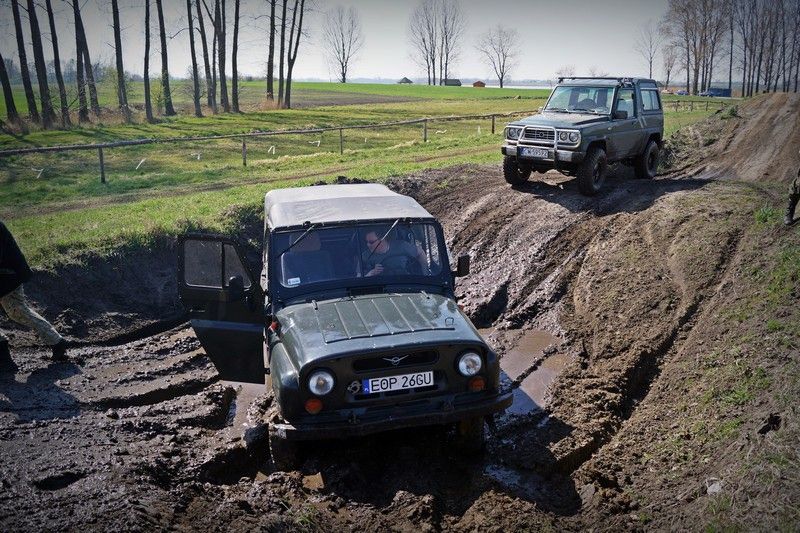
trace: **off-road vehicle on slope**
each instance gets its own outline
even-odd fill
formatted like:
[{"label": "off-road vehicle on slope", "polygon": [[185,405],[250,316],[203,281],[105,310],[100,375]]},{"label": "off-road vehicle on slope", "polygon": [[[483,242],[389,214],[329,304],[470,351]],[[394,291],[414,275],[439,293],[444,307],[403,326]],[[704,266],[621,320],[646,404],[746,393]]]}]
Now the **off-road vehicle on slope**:
[{"label": "off-road vehicle on slope", "polygon": [[283,470],[294,463],[294,441],[363,435],[402,427],[457,423],[457,442],[472,451],[483,446],[484,417],[511,405],[511,395],[499,391],[499,360],[454,300],[454,277],[469,274],[469,256],[459,257],[456,272],[451,269],[442,229],[436,219],[414,200],[376,184],[319,186],[269,191],[265,198],[263,266],[259,276],[251,273],[235,240],[215,235],[185,235],[179,242],[180,298],[190,311],[192,327],[223,380],[265,383],[273,390],[275,411],[269,428],[272,459]]},{"label": "off-road vehicle on slope", "polygon": [[577,176],[579,189],[583,194],[594,195],[602,187],[610,163],[620,162],[634,165],[637,178],[651,178],[655,176],[662,144],[664,123],[662,106],[656,82],[649,79],[627,78],[591,78],[572,77],[561,78],[539,114],[508,124],[505,129],[505,141],[502,147],[504,177],[511,185],[519,185],[527,181],[533,171],[542,172],[553,169],[570,176]]}]

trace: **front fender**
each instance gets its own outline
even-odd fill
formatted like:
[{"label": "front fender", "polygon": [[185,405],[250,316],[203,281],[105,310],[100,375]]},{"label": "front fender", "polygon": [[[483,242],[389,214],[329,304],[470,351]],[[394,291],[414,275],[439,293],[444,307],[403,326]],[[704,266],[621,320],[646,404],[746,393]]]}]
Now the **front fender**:
[{"label": "front fender", "polygon": [[270,371],[274,396],[281,414],[285,418],[301,414],[302,402],[300,398],[300,386],[298,378],[298,372],[282,342],[278,342],[272,345],[270,353]]}]

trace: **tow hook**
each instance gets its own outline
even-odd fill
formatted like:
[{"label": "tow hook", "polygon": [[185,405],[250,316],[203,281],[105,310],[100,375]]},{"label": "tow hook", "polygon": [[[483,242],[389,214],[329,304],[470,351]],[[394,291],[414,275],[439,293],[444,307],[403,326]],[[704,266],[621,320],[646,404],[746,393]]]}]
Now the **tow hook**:
[{"label": "tow hook", "polygon": [[448,412],[453,410],[453,404],[451,400],[445,400],[442,404],[442,409],[444,412]]},{"label": "tow hook", "polygon": [[354,411],[351,411],[351,412],[348,418],[348,422],[352,425],[358,424],[359,420]]}]

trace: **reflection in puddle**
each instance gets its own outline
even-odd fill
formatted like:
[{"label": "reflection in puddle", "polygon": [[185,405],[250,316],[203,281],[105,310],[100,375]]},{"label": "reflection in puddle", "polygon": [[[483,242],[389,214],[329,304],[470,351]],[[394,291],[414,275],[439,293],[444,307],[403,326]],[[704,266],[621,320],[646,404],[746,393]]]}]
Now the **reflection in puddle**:
[{"label": "reflection in puddle", "polygon": [[497,464],[489,464],[484,469],[484,475],[499,483],[516,495],[531,501],[538,499],[544,494],[546,486],[544,478],[532,472],[522,472]]},{"label": "reflection in puddle", "polygon": [[559,343],[558,339],[548,332],[535,330],[525,333],[519,340],[517,344],[503,355],[500,361],[501,368],[511,380],[515,380],[531,367],[542,355],[544,351],[548,346]]}]

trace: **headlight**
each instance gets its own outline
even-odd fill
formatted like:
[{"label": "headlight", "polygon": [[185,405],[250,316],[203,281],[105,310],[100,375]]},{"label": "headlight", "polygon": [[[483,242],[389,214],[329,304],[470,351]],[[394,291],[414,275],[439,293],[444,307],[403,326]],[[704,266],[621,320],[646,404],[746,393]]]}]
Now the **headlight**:
[{"label": "headlight", "polygon": [[481,370],[482,364],[482,360],[480,355],[474,352],[466,352],[458,359],[458,368],[460,373],[464,376],[473,376]]},{"label": "headlight", "polygon": [[314,372],[310,375],[308,385],[311,392],[319,397],[330,393],[334,385],[334,377],[330,372],[323,370],[319,370]]},{"label": "headlight", "polygon": [[569,133],[569,141],[573,143],[577,143],[580,137],[579,133],[577,132],[573,132]]},{"label": "headlight", "polygon": [[559,133],[559,140],[562,141],[567,141],[568,137],[568,133],[564,131],[560,132]]},{"label": "headlight", "polygon": [[507,127],[506,130],[506,138],[511,140],[515,140],[519,139],[520,133],[521,135],[522,128],[516,127]]}]

